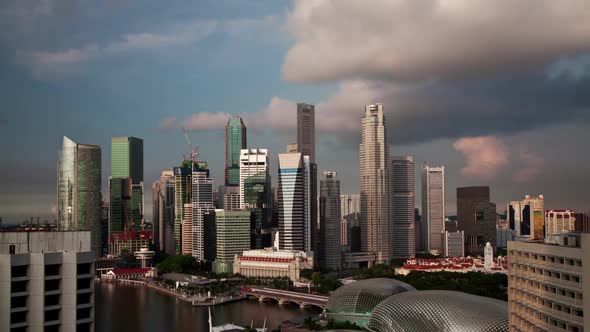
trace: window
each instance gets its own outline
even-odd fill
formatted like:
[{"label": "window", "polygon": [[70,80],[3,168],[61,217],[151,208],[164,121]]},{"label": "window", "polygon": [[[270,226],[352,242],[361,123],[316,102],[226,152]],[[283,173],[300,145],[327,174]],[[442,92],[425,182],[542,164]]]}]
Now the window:
[{"label": "window", "polygon": [[10,244],[9,247],[9,254],[15,254],[16,250],[16,246],[14,244]]}]

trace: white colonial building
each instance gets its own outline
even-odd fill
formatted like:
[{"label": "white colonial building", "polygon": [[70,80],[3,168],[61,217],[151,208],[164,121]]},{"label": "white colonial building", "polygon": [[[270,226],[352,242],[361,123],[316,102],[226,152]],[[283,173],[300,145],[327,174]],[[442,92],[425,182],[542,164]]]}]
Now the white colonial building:
[{"label": "white colonial building", "polygon": [[313,257],[302,251],[278,250],[275,248],[265,248],[267,249],[252,250],[244,251],[242,255],[235,255],[233,266],[234,273],[249,277],[287,277],[294,281],[299,281],[300,277],[300,271],[306,269],[313,269]]}]

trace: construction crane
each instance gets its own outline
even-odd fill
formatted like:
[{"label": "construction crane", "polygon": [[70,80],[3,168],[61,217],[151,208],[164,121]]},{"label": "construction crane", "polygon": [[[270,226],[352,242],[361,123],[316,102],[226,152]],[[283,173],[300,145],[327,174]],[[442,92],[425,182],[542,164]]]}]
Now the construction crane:
[{"label": "construction crane", "polygon": [[195,146],[191,141],[188,135],[188,133],[183,126],[181,129],[188,144],[190,149],[190,156],[189,160],[193,162],[193,163],[197,161],[198,155],[199,146]]}]

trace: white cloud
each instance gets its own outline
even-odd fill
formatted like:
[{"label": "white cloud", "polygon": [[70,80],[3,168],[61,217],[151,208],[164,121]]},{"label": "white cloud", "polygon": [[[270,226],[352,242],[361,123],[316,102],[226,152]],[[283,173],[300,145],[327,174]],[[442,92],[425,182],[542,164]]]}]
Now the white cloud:
[{"label": "white cloud", "polygon": [[297,41],[288,52],[283,67],[283,78],[296,82],[325,81],[364,77],[409,80],[418,80],[442,77],[481,74],[546,64],[563,54],[572,54],[590,50],[590,14],[587,0],[519,0],[515,1],[461,0],[373,0],[369,2],[350,0],[326,1],[322,0],[294,1],[293,10],[289,13],[287,27]]},{"label": "white cloud", "polygon": [[507,146],[500,138],[493,136],[482,136],[480,137],[464,137],[454,142],[453,147],[464,155],[466,159],[466,166],[461,169],[461,175],[487,180],[494,178],[497,173],[503,168],[508,165],[509,150]]}]

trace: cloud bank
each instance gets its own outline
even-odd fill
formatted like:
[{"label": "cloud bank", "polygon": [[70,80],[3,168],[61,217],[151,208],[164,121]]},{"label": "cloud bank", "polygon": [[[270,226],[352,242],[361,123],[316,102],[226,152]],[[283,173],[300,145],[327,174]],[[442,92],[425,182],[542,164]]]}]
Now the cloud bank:
[{"label": "cloud bank", "polygon": [[467,165],[461,169],[461,174],[465,176],[478,178],[488,180],[494,177],[500,169],[508,165],[508,159],[509,151],[507,145],[499,138],[492,136],[486,136],[482,137],[468,137],[457,140],[452,146],[465,156]]},{"label": "cloud bank", "polygon": [[372,0],[369,6],[363,1],[349,0],[329,1],[312,0],[308,1],[296,1],[288,18],[288,29],[297,41],[288,52],[282,69],[284,79],[294,82],[326,81],[357,78],[370,78],[402,80],[420,80],[436,78],[479,75],[516,69],[520,70],[547,64],[562,55],[570,55],[590,50],[590,8],[586,0],[522,0],[509,2],[480,0],[467,1],[461,0]]}]

